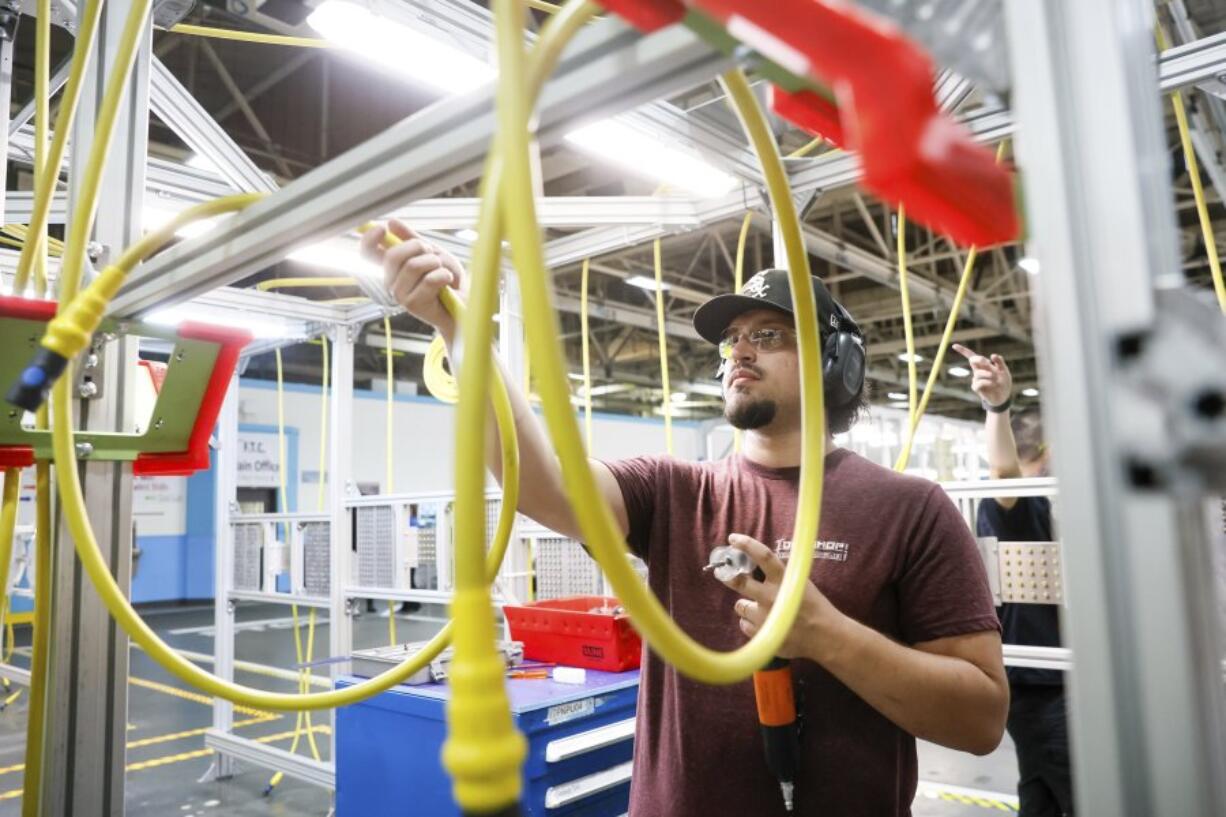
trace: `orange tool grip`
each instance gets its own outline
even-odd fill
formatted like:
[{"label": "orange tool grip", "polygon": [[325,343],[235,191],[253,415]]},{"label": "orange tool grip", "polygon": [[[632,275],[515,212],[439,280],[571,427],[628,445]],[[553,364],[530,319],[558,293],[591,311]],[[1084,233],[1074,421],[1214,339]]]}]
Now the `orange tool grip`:
[{"label": "orange tool grip", "polygon": [[753,681],[760,724],[766,726],[784,726],[794,723],[796,719],[796,712],[791,669],[786,666],[779,669],[762,670],[754,673]]}]

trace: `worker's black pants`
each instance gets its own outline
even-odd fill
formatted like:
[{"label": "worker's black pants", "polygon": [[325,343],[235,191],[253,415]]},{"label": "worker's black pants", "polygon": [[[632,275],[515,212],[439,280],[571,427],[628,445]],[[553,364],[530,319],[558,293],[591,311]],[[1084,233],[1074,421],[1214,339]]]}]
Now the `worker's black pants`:
[{"label": "worker's black pants", "polygon": [[1073,814],[1072,784],[1065,694],[1062,686],[1027,685],[1012,685],[1007,729],[1015,745],[1019,769],[1018,795],[1020,802],[1019,817],[1062,817]]}]

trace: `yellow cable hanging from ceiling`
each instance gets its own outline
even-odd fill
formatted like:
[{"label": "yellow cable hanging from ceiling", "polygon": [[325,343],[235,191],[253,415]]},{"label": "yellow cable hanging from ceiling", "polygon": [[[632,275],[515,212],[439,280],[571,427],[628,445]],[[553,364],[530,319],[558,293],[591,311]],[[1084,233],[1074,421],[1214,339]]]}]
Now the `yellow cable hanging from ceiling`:
[{"label": "yellow cable hanging from ceiling", "polygon": [[[919,424],[926,411],[947,352],[950,345],[963,302],[968,291],[977,255],[977,248],[973,246],[969,249],[947,322],[928,377],[923,394],[914,413],[910,418],[906,438],[901,452],[894,466],[895,470],[901,472],[907,468]],[[997,146],[996,159],[998,163],[1002,161],[1008,143],[1005,139]]]},{"label": "yellow cable hanging from ceiling", "polygon": [[662,278],[661,241],[658,237],[653,243],[654,276],[655,284],[655,301],[658,330],[658,340],[661,382],[663,393],[663,408],[666,451],[670,456],[674,454],[672,419],[672,405],[669,369],[667,338],[664,305],[664,292]]},{"label": "yellow cable hanging from ceiling", "polygon": [[[1187,170],[1192,184],[1196,207],[1215,292],[1221,311],[1226,315],[1226,286],[1218,253],[1216,240],[1211,219],[1209,215],[1203,184],[1194,147],[1191,141],[1186,112],[1181,92],[1177,90],[1170,94],[1180,137],[1181,146]],[[1160,49],[1165,50],[1167,46],[1166,36],[1161,26],[1156,26],[1156,38]]]},{"label": "yellow cable hanging from ceiling", "polygon": [[326,49],[338,49],[343,47],[326,39],[268,34],[179,23],[167,30],[173,33],[234,41],[295,47]]},{"label": "yellow cable hanging from ceiling", "polygon": [[589,281],[590,259],[585,258],[582,263],[581,272],[581,293],[580,310],[583,375],[582,385],[583,389],[585,441],[590,456],[593,443],[591,377],[589,343]]},{"label": "yellow cable hanging from ceiling", "polygon": [[917,361],[912,319],[911,304],[909,288],[906,249],[906,221],[905,210],[900,204],[897,214],[897,256],[899,285],[903,311],[905,342],[908,371],[908,422],[914,419],[918,403],[917,394]]}]

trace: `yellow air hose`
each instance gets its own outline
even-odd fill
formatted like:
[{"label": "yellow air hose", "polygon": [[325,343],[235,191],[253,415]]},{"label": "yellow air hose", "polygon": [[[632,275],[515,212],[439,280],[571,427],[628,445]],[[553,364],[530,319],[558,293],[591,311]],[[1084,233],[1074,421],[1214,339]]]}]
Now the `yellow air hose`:
[{"label": "yellow air hose", "polygon": [[[37,817],[41,811],[42,763],[46,692],[46,664],[51,616],[51,571],[50,538],[51,514],[50,462],[38,459],[35,465],[36,482],[35,501],[35,542],[34,613],[32,625],[29,692],[22,799],[22,817]],[[35,24],[35,122],[34,179],[42,180],[46,162],[49,100],[51,0],[38,0]],[[46,249],[42,239],[46,232],[45,226],[36,233],[40,240],[33,252],[34,287],[37,299],[47,296]],[[48,428],[48,412],[45,404],[36,411],[35,427],[40,430]],[[14,292],[25,290],[24,281],[20,288],[14,286]]]},{"label": "yellow air hose", "polygon": [[581,295],[580,310],[583,375],[584,418],[585,440],[587,451],[591,452],[593,439],[592,414],[591,376],[589,342],[589,283],[590,259],[585,258],[582,264],[581,273]]},{"label": "yellow air hose", "polygon": [[665,438],[665,450],[670,456],[674,454],[672,426],[672,405],[664,304],[664,291],[662,281],[661,241],[658,237],[653,243],[653,251],[655,290],[655,302],[657,321],[660,372],[663,395],[663,407]]},{"label": "yellow air hose", "polygon": [[[77,469],[71,467],[55,469],[66,520],[82,566],[112,616],[131,638],[167,672],[204,692],[244,706],[277,711],[318,710],[356,703],[394,686],[428,665],[449,642],[453,625],[449,624],[435,636],[421,653],[381,675],[348,688],[304,695],[270,692],[226,681],[196,666],[163,642],[134,610],[114,580],[103,559],[86,512]],[[134,265],[173,238],[174,231],[193,221],[242,208],[261,198],[259,194],[242,194],[210,202],[187,209],[159,229],[149,233],[122,254],[116,263],[104,270],[85,292],[72,301],[78,280],[64,279],[64,303],[68,304],[49,328],[43,343],[70,357],[82,351],[106,306]],[[498,534],[486,560],[486,574],[492,582],[505,553],[518,497],[519,460],[514,433],[502,433],[505,519],[500,516]],[[53,455],[58,462],[76,461],[69,379],[61,377],[52,389]],[[514,429],[510,404],[500,380],[495,380],[492,395],[496,419],[501,429]]]},{"label": "yellow air hose", "polygon": [[903,313],[908,372],[908,416],[909,422],[915,419],[917,411],[917,365],[908,275],[905,232],[906,226],[905,209],[900,205],[897,214],[897,248],[898,276]]},{"label": "yellow air hose", "polygon": [[[899,457],[894,466],[895,470],[901,472],[906,470],[920,421],[925,413],[950,344],[965,296],[968,291],[977,255],[977,247],[972,246],[969,249],[948,319],[926,383],[924,391],[915,412],[911,415],[906,439]],[[1006,139],[997,145],[996,159],[998,163],[1002,160],[1008,143]]]},{"label": "yellow air hose", "polygon": [[[731,683],[745,679],[773,656],[786,636],[807,583],[816,538],[824,445],[824,413],[817,322],[806,253],[776,144],[742,73],[733,71],[722,78],[763,163],[764,175],[783,230],[796,304],[801,368],[804,374],[803,400],[804,434],[797,520],[793,540],[800,543],[789,562],[781,594],[762,630],[747,646],[727,654],[705,649],[684,634],[630,567],[621,533],[595,485],[569,401],[555,315],[550,313],[549,297],[527,161],[527,107],[523,89],[532,85],[523,80],[518,50],[517,4],[510,0],[498,3],[501,89],[499,96],[499,145],[504,167],[490,166],[484,180],[489,192],[498,189],[514,259],[521,276],[528,341],[536,362],[547,423],[564,471],[566,490],[588,544],[599,557],[617,593],[656,652],[688,676],[710,683]],[[456,463],[465,491],[457,490],[457,500],[475,504],[483,474],[472,466],[482,458],[467,451]],[[477,245],[472,278],[474,295],[497,285],[485,271],[493,268],[489,250],[497,248],[498,237],[486,234],[487,246]],[[470,306],[473,319],[465,322],[465,348],[476,348],[467,335],[489,321],[489,314],[480,311]],[[463,361],[480,375],[489,362],[474,354]],[[466,448],[480,445],[480,440],[460,438],[458,444]],[[461,412],[465,395],[463,370],[461,374]],[[477,543],[460,541],[461,547]]]},{"label": "yellow air hose", "polygon": [[[1175,90],[1171,96],[1185,162],[1192,185],[1198,216],[1215,291],[1221,311],[1226,315],[1226,284],[1224,280],[1212,223],[1209,215],[1202,181],[1194,148],[1191,141],[1186,112],[1181,91]],[[1156,32],[1159,48],[1166,49],[1167,41],[1162,28],[1158,25]]]},{"label": "yellow air hose", "polygon": [[235,41],[296,47],[331,49],[342,47],[326,39],[278,35],[202,26],[181,23],[170,27],[169,32],[187,35]]},{"label": "yellow air hose", "polygon": [[[16,529],[20,490],[21,468],[4,468],[2,499],[0,503],[0,609],[8,626],[9,636],[7,646],[10,655],[13,648],[9,591],[9,575],[12,558],[12,547]],[[1,679],[6,693],[9,689],[10,680],[6,677]]]},{"label": "yellow air hose", "polygon": [[[50,146],[41,175],[35,179],[35,194],[29,221],[29,231],[40,237],[45,233],[53,195],[55,190],[69,135],[72,129],[85,72],[93,52],[96,32],[102,9],[102,0],[88,0],[77,35],[71,70],[65,86]],[[40,239],[24,245],[20,255],[14,281],[14,291],[24,290],[35,258],[45,243]],[[141,1],[134,5],[130,16],[147,12],[148,3]],[[84,214],[93,210],[93,206],[80,210],[81,221],[86,221]],[[115,102],[116,108],[122,91],[122,83]],[[109,145],[109,132],[102,141]],[[116,71],[126,77],[128,71]],[[112,92],[108,83],[107,93]],[[100,111],[100,122],[104,114]]]},{"label": "yellow air hose", "polygon": [[265,280],[256,284],[256,290],[265,291],[286,288],[308,288],[354,286],[359,285],[354,277],[289,277]]}]

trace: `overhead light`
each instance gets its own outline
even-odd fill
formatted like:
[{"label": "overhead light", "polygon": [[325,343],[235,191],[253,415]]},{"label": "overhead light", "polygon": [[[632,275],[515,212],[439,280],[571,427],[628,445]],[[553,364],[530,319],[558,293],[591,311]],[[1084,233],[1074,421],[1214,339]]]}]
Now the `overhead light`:
[{"label": "overhead light", "polygon": [[479,237],[476,231],[467,227],[466,229],[462,229],[455,232],[455,238],[469,242],[473,242]]},{"label": "overhead light", "polygon": [[[376,15],[364,6],[344,0],[324,0],[306,21],[325,38],[412,81],[430,86],[446,94],[462,93],[492,81],[497,74],[492,66],[455,47],[387,17]],[[566,139],[578,147],[610,161],[630,172],[642,175],[699,196],[713,197],[725,194],[738,185],[735,178],[667,139],[654,137],[615,119],[605,119],[567,134]]]},{"label": "overhead light", "polygon": [[971,373],[970,369],[960,366],[952,366],[948,368],[949,374],[956,377],[968,377]]},{"label": "overhead light", "polygon": [[[625,283],[629,285],[653,292],[657,291],[657,284],[654,278],[641,275],[634,275],[625,279]],[[666,282],[661,282],[659,288],[661,292],[670,289],[671,285]]]},{"label": "overhead light", "polygon": [[890,392],[886,395],[890,400],[903,401],[908,401],[909,399],[908,395],[903,393],[895,392]]},{"label": "overhead light", "polygon": [[360,255],[357,242],[348,238],[334,238],[301,247],[288,254],[287,259],[319,268],[351,275],[358,274],[378,278],[381,274],[381,268]]},{"label": "overhead light", "polygon": [[673,392],[670,396],[671,402],[675,404],[685,402],[688,398],[688,394],[684,392]]},{"label": "overhead light", "polygon": [[304,333],[286,322],[237,310],[225,310],[205,309],[189,304],[181,304],[152,312],[145,320],[151,324],[165,326],[176,326],[186,321],[193,321],[206,324],[247,330],[257,339],[284,339],[304,337]]},{"label": "overhead light", "polygon": [[342,0],[326,0],[307,17],[308,24],[327,39],[396,74],[447,94],[463,93],[492,81],[496,73],[490,65],[427,34],[383,16],[377,16],[364,6]]},{"label": "overhead light", "polygon": [[916,363],[922,362],[926,359],[922,355],[916,354],[912,357],[906,353],[902,353],[897,356],[898,360],[905,362],[911,362],[913,358]]},{"label": "overhead light", "polygon": [[1040,393],[1039,389],[1032,387],[1023,390],[1021,395],[1028,397],[1037,397]]},{"label": "overhead light", "polygon": [[901,402],[896,401],[889,404],[891,407],[899,409],[908,410],[910,409],[909,403],[905,401]]},{"label": "overhead light", "polygon": [[1024,271],[1032,275],[1040,273],[1040,264],[1037,258],[1029,256],[1024,256],[1017,262],[1017,266]]},{"label": "overhead light", "polygon": [[566,134],[566,140],[581,149],[608,160],[626,170],[685,190],[697,196],[714,197],[728,193],[736,186],[737,180],[694,154],[664,139],[655,137],[634,128],[617,119],[605,119]]}]

